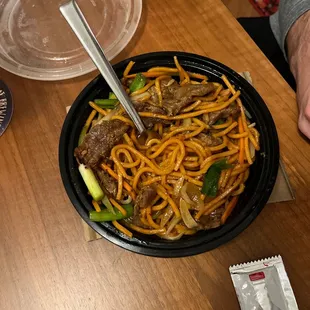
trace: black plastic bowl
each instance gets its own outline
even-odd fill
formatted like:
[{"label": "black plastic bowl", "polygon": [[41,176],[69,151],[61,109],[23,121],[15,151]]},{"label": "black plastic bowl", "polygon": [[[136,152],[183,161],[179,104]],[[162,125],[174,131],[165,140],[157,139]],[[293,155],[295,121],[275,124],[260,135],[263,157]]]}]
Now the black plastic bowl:
[{"label": "black plastic bowl", "polygon": [[237,205],[226,224],[213,230],[201,231],[192,236],[187,236],[177,241],[169,241],[163,240],[156,236],[148,236],[135,233],[133,238],[128,238],[117,230],[109,223],[94,223],[89,220],[88,213],[92,208],[90,197],[77,168],[77,164],[73,154],[78,142],[80,132],[91,110],[88,102],[97,98],[106,98],[110,90],[103,78],[99,76],[89,83],[74,102],[65,120],[62,130],[59,147],[59,160],[62,179],[69,198],[80,215],[91,227],[103,237],[117,245],[134,252],[147,255],[162,257],[177,257],[193,255],[207,251],[219,246],[235,237],[249,225],[258,215],[267,202],[273,188],[277,175],[279,159],[279,147],[276,129],[270,113],[262,99],[253,87],[237,73],[224,65],[208,58],[192,54],[180,52],[159,52],[137,56],[121,62],[113,67],[120,78],[129,61],[132,60],[136,63],[132,72],[145,71],[154,66],[174,66],[173,56],[177,56],[180,63],[186,70],[207,75],[211,81],[222,82],[220,78],[223,74],[241,91],[243,104],[252,116],[252,120],[256,123],[256,127],[261,134],[260,139],[261,150],[257,154],[255,163],[251,167],[250,176],[246,184],[246,190],[241,196]]}]

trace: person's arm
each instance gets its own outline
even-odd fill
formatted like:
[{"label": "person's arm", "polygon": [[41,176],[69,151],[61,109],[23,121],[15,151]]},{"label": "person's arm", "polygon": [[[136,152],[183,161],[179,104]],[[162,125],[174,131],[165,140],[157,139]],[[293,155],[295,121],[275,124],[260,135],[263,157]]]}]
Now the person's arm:
[{"label": "person's arm", "polygon": [[287,46],[288,58],[291,70],[295,78],[297,85],[297,100],[299,108],[299,120],[298,122],[299,128],[303,134],[310,138],[310,10],[301,16],[290,29],[286,40]]},{"label": "person's arm", "polygon": [[295,78],[297,86],[297,100],[299,108],[299,119],[298,121],[299,129],[310,139],[310,85],[310,79],[310,21],[310,0],[280,0],[279,10],[275,15],[271,16],[270,21],[271,27],[276,38],[284,54],[287,58],[289,62],[291,70]]}]

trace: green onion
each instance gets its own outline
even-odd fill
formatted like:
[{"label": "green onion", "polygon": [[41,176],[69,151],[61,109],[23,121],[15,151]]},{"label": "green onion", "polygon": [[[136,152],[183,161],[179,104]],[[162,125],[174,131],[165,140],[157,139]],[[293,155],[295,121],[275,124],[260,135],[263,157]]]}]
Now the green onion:
[{"label": "green onion", "polygon": [[88,190],[95,201],[103,200],[104,194],[93,172],[90,168],[87,168],[84,164],[80,164],[78,168],[81,175],[88,189]]},{"label": "green onion", "polygon": [[134,92],[144,87],[146,82],[146,78],[143,74],[139,73],[138,73],[133,81],[130,85],[129,88],[131,92]]},{"label": "green onion", "polygon": [[81,145],[86,135],[88,130],[88,126],[83,126],[83,127],[80,134],[78,142],[78,145]]},{"label": "green onion", "polygon": [[216,162],[211,166],[207,172],[204,177],[204,180],[201,192],[206,195],[210,197],[215,197],[217,193],[218,189],[218,184],[222,169],[223,171],[232,167],[230,164],[228,164],[226,159],[223,159]]},{"label": "green onion", "polygon": [[95,211],[90,211],[89,213],[89,217],[91,221],[96,222],[104,222],[118,220],[125,219],[131,217],[133,214],[133,206],[130,204],[129,204],[121,206],[126,210],[126,216],[125,216],[118,210],[114,208],[115,214],[111,213],[109,210],[105,209],[99,212]]},{"label": "green onion", "polygon": [[[94,118],[97,113],[97,111],[95,110],[93,110],[88,117],[81,131],[78,142],[78,145],[82,144],[83,141],[86,135],[88,130],[91,126],[92,122]],[[98,114],[100,114],[99,112]]]},{"label": "green onion", "polygon": [[103,197],[102,202],[104,205],[108,210],[110,212],[114,214],[115,214],[115,211],[107,196],[104,196],[104,199]]},{"label": "green onion", "polygon": [[117,99],[116,95],[112,92],[109,92],[109,99]]},{"label": "green onion", "polygon": [[114,109],[118,101],[117,99],[95,99],[94,101],[99,107],[104,108],[110,109]]}]

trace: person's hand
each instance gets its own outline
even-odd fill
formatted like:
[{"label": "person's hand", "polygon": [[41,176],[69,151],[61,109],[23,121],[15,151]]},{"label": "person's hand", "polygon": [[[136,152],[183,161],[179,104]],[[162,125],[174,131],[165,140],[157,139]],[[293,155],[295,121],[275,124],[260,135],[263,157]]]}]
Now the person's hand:
[{"label": "person's hand", "polygon": [[291,70],[295,78],[297,86],[297,101],[299,108],[299,113],[298,126],[301,132],[310,139],[310,11],[308,11],[299,18],[291,28],[287,37],[287,45],[288,57]]}]

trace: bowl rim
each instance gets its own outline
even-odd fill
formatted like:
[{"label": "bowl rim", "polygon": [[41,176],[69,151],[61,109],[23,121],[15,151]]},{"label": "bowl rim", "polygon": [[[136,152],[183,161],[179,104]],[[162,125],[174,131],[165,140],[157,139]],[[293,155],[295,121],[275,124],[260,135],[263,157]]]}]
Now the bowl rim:
[{"label": "bowl rim", "polygon": [[[268,177],[265,184],[263,184],[263,195],[257,195],[250,213],[242,215],[239,220],[233,223],[222,226],[222,232],[213,240],[206,242],[202,242],[193,246],[188,245],[180,248],[175,248],[171,242],[171,247],[163,248],[157,248],[143,241],[139,244],[130,242],[129,238],[121,237],[98,223],[92,222],[89,219],[83,203],[75,190],[70,177],[70,173],[66,158],[67,157],[66,150],[69,129],[72,124],[71,118],[74,114],[83,104],[83,98],[99,83],[102,78],[100,75],[94,79],[83,89],[74,102],[71,107],[63,125],[59,145],[59,163],[62,180],[67,193],[73,205],[82,218],[98,233],[104,238],[117,245],[133,252],[150,256],[163,257],[181,257],[199,254],[217,247],[229,241],[245,230],[258,215],[264,207],[267,202],[275,183],[279,164],[279,145],[277,131],[271,115],[266,105],[261,97],[253,87],[235,71],[224,65],[210,58],[190,53],[173,51],[157,52],[144,54],[132,57],[122,61],[114,66],[115,69],[125,68],[129,61],[133,61],[137,63],[144,63],[151,59],[158,57],[168,57],[172,59],[176,55],[179,59],[179,61],[182,65],[182,58],[204,63],[211,64],[222,71],[238,80],[238,86],[242,85],[242,88],[248,90],[247,96],[253,98],[260,103],[260,108],[264,113],[264,118],[268,118],[269,128],[265,127],[270,131],[272,138],[268,145],[273,148],[273,156],[269,159]],[[249,201],[253,200],[253,196]]]}]

